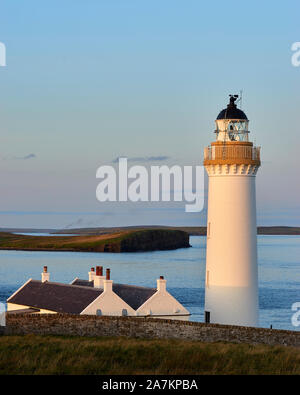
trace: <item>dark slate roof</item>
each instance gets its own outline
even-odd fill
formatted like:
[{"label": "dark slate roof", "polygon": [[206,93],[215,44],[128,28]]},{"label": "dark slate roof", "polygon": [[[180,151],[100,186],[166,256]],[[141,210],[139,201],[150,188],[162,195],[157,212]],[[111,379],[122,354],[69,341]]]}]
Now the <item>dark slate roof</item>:
[{"label": "dark slate roof", "polygon": [[[155,288],[142,287],[131,285],[113,283],[113,291],[130,306],[135,310],[136,310],[154,294],[158,290]],[[91,281],[79,279],[75,279],[72,285],[79,285],[89,287],[93,287],[93,282]]]},{"label": "dark slate roof", "polygon": [[83,286],[50,282],[44,282],[33,280],[31,280],[8,299],[7,302],[17,304],[28,306],[32,308],[46,309],[47,310],[64,313],[79,314],[104,291],[102,289],[90,288]]},{"label": "dark slate roof", "polygon": [[243,111],[237,108],[228,109],[227,107],[227,109],[223,109],[219,114],[216,120],[229,119],[248,120],[247,116],[246,115]]},{"label": "dark slate roof", "polygon": [[90,281],[76,278],[71,284],[72,285],[86,286],[93,287],[93,281]]},{"label": "dark slate roof", "polygon": [[130,306],[135,310],[136,310],[153,295],[157,292],[157,289],[153,288],[142,287],[130,285],[122,284],[114,284],[113,282],[113,291]]}]

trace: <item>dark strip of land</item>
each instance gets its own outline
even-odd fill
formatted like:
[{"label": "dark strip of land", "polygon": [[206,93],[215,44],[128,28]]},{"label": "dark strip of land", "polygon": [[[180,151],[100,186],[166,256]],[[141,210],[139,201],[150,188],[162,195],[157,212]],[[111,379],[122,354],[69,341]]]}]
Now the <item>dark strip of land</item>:
[{"label": "dark strip of land", "polygon": [[[105,234],[123,231],[133,230],[152,229],[163,229],[180,230],[192,235],[205,236],[207,231],[207,227],[180,227],[158,226],[131,226],[127,227],[110,227],[88,228],[83,228],[63,230],[55,231],[55,233],[61,234],[65,233],[88,234]],[[261,235],[300,235],[300,227],[278,226],[259,226],[257,229],[257,233]]]},{"label": "dark strip of land", "polygon": [[[202,226],[192,226],[174,227],[168,226],[154,225],[152,226],[135,226],[113,227],[80,228],[62,229],[56,229],[42,228],[38,229],[30,228],[0,228],[0,232],[19,233],[41,233],[64,234],[89,235],[100,235],[109,234],[127,231],[132,231],[154,229],[162,229],[181,230],[186,232],[190,235],[206,236],[206,227]],[[300,227],[282,226],[259,226],[257,229],[257,233],[261,235],[300,235]]]},{"label": "dark strip of land", "polygon": [[140,230],[119,230],[115,232],[98,234],[84,234],[73,236],[53,236],[49,237],[41,236],[23,235],[4,232],[0,233],[0,250],[18,250],[41,251],[69,251],[92,252],[134,252],[143,251],[170,250],[190,247],[189,240],[189,235],[185,232],[180,230],[166,229],[144,229]]},{"label": "dark strip of land", "polygon": [[[9,232],[0,231],[0,250],[18,250],[41,251],[69,251],[92,252],[130,252],[164,250],[170,250],[190,247],[189,240],[190,235],[206,236],[206,227],[191,227],[133,226],[131,227],[91,228],[83,228],[51,231],[53,236],[49,237],[34,235],[22,235]],[[300,227],[258,227],[258,234],[265,235],[300,235]],[[24,233],[24,229],[16,231]],[[30,233],[34,233],[31,229]]]}]

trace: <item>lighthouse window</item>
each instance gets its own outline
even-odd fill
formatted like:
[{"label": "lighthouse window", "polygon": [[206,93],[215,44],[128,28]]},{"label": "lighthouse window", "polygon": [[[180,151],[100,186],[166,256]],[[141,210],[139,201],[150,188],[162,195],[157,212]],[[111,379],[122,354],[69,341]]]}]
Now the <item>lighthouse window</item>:
[{"label": "lighthouse window", "polygon": [[128,314],[127,309],[122,309],[122,316],[127,316]]},{"label": "lighthouse window", "polygon": [[234,129],[232,122],[231,121],[228,125],[228,131],[233,131]]},{"label": "lighthouse window", "polygon": [[102,313],[101,309],[97,309],[96,311],[96,315],[99,316],[103,315],[102,314]]},{"label": "lighthouse window", "polygon": [[208,289],[209,287],[209,271],[207,271],[206,276],[206,285]]}]

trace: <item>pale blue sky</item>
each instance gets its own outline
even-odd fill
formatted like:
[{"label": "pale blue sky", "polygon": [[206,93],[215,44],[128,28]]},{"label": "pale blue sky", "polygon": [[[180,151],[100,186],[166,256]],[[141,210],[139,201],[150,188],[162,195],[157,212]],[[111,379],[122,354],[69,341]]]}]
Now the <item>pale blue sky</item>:
[{"label": "pale blue sky", "polygon": [[111,163],[117,156],[140,157],[168,156],[162,164],[201,164],[204,147],[213,139],[214,121],[219,111],[226,106],[228,94],[244,91],[243,107],[250,120],[251,138],[262,147],[262,165],[257,178],[258,219],[260,224],[300,224],[299,139],[300,69],[291,66],[291,44],[300,40],[299,17],[300,1],[214,1],[134,0],[45,0],[7,1],[0,2],[0,41],[7,46],[7,67],[0,67],[0,175],[1,179],[0,212],[1,226],[66,226],[77,222],[83,226],[154,223],[197,225],[204,222],[204,214],[185,214],[183,210],[170,205],[169,210],[161,210],[160,206],[122,205],[117,207],[98,203],[95,197],[96,182],[95,173],[98,165]]}]

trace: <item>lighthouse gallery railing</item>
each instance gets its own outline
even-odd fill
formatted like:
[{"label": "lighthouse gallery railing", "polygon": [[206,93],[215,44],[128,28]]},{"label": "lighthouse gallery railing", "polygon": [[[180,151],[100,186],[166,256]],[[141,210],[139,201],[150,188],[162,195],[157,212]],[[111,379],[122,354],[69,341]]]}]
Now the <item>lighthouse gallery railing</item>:
[{"label": "lighthouse gallery railing", "polygon": [[228,145],[224,144],[224,145],[206,147],[204,151],[204,160],[233,160],[238,159],[238,160],[242,159],[255,160],[260,161],[260,147],[247,146],[239,145]]}]

